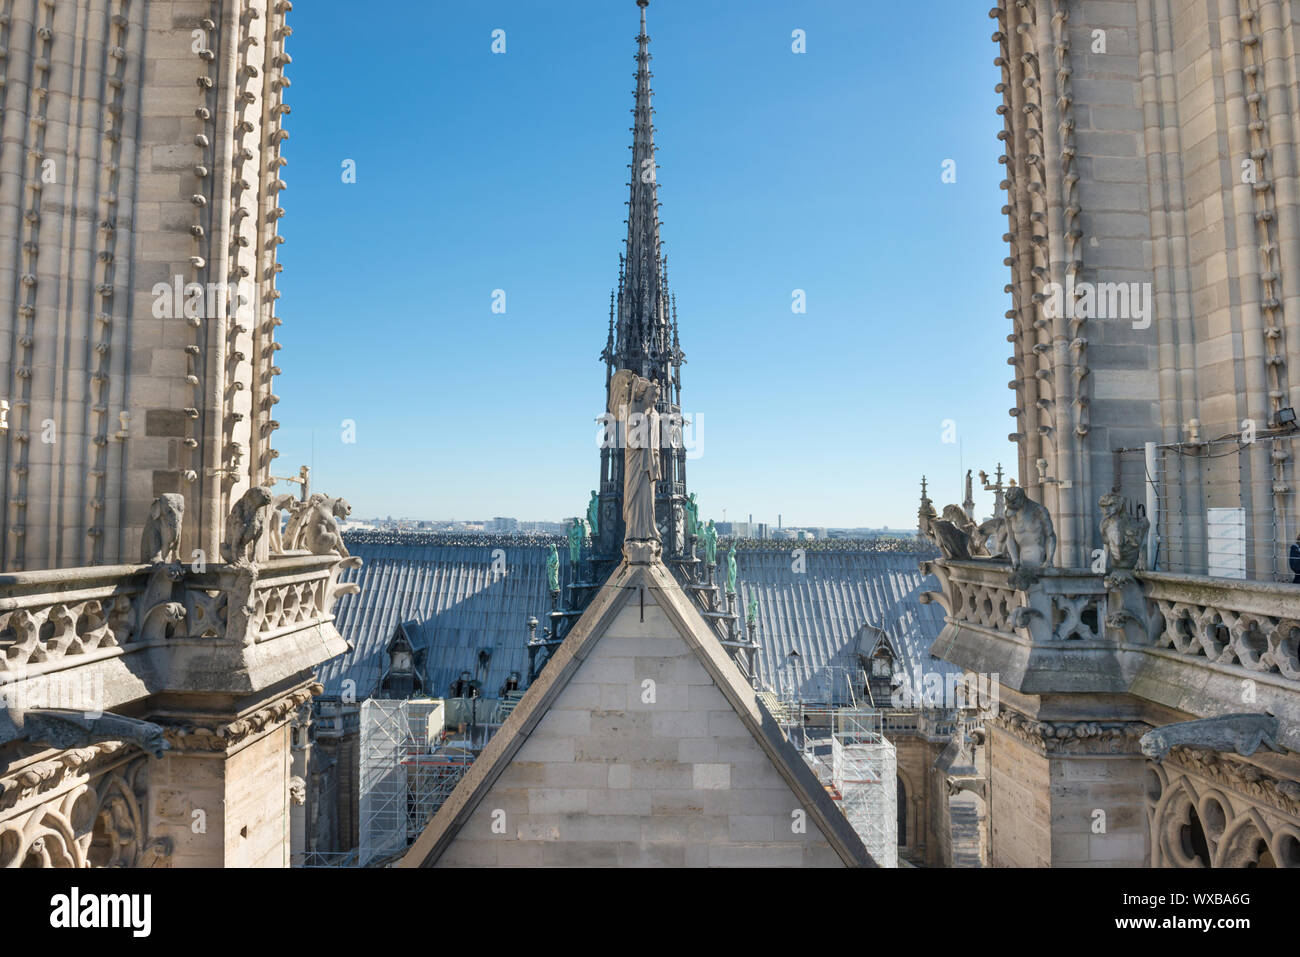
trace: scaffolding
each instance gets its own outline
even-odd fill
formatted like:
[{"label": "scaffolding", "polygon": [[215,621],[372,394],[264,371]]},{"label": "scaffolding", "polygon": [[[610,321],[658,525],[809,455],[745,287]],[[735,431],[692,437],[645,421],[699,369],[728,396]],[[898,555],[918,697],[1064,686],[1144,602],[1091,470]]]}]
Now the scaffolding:
[{"label": "scaffolding", "polygon": [[898,867],[897,800],[897,763],[895,747],[883,735],[880,712],[873,709],[840,709],[833,714],[831,743],[832,753],[832,795],[878,865],[884,867]]},{"label": "scaffolding", "polygon": [[865,674],[860,667],[831,665],[815,669],[792,660],[775,675],[775,688],[768,687],[763,689],[773,696],[781,708],[792,713],[811,705],[819,705],[826,709],[842,707],[857,708],[861,703],[861,692],[865,684]]},{"label": "scaffolding", "polygon": [[875,862],[882,867],[898,867],[897,760],[895,746],[883,735],[884,713],[868,707],[837,707],[784,700],[768,691],[763,700],[789,742],[795,746],[866,846]]},{"label": "scaffolding", "polygon": [[403,853],[452,792],[476,756],[470,742],[451,739],[445,731],[445,702],[437,699],[390,700],[368,699],[361,706],[360,737],[358,866],[378,866]]}]

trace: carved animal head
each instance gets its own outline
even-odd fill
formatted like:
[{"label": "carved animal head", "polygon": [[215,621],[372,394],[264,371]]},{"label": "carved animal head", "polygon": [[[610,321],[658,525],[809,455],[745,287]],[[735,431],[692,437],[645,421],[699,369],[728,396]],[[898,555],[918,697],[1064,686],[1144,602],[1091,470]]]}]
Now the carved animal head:
[{"label": "carved animal head", "polygon": [[185,508],[184,496],[179,493],[164,493],[151,504],[149,516],[152,521],[162,520],[164,526],[171,528],[179,528]]},{"label": "carved animal head", "polygon": [[1157,729],[1143,735],[1139,742],[1140,751],[1149,758],[1158,762],[1162,761],[1172,746],[1161,730]]},{"label": "carved animal head", "polygon": [[269,489],[263,486],[254,486],[247,490],[238,502],[250,513],[271,504],[274,496]]},{"label": "carved animal head", "polygon": [[152,725],[148,731],[142,736],[139,742],[141,748],[156,758],[161,758],[169,746],[164,737],[163,730],[160,726]]},{"label": "carved animal head", "polygon": [[1099,507],[1104,517],[1109,518],[1117,516],[1126,510],[1126,502],[1118,493],[1110,492],[1101,497],[1099,501]]},{"label": "carved animal head", "polygon": [[968,519],[964,511],[960,506],[951,504],[943,508],[942,517],[945,521],[951,522],[959,528],[968,523]]},{"label": "carved animal head", "polygon": [[350,505],[344,498],[340,497],[333,500],[331,509],[333,516],[339,519],[345,519],[350,515],[351,509]]},{"label": "carved animal head", "polygon": [[1006,509],[1014,512],[1022,509],[1028,500],[1026,493],[1021,487],[1016,486],[1008,489],[1005,494],[1004,503]]}]

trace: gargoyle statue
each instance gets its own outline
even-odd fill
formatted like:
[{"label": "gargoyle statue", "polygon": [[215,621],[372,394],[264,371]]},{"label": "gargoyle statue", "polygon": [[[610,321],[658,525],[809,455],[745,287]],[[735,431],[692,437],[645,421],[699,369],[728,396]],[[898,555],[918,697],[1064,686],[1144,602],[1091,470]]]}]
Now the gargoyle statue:
[{"label": "gargoyle statue", "polygon": [[1138,742],[1142,753],[1156,762],[1162,761],[1173,747],[1189,747],[1221,752],[1234,751],[1241,756],[1250,757],[1262,745],[1274,751],[1285,750],[1277,745],[1278,721],[1274,715],[1255,713],[1238,713],[1214,717],[1175,723],[1158,728],[1144,735]]},{"label": "gargoyle statue", "polygon": [[1140,566],[1143,554],[1143,547],[1151,524],[1146,517],[1135,517],[1131,512],[1129,502],[1117,493],[1111,492],[1100,497],[1099,504],[1102,514],[1100,529],[1108,560],[1108,569],[1113,572],[1130,572]]},{"label": "gargoyle statue", "polygon": [[337,519],[346,519],[352,510],[346,500],[341,498],[326,499],[309,507],[307,516],[302,525],[302,545],[314,555],[325,555],[336,553],[342,557],[349,557],[349,553],[344,544],[338,525]]},{"label": "gargoyle statue", "polygon": [[100,741],[117,740],[134,742],[154,757],[161,757],[168,746],[163,736],[163,728],[156,724],[107,712],[92,718],[83,711],[56,709],[0,709],[0,746],[12,740],[25,740],[31,743],[62,749],[79,748]]},{"label": "gargoyle statue", "polygon": [[978,525],[978,540],[982,543],[986,543],[985,551],[990,558],[1008,558],[1007,545],[1007,525],[1005,519],[1000,516],[995,516]]},{"label": "gargoyle statue", "polygon": [[1023,488],[1015,486],[1007,490],[1004,503],[1007,551],[1013,571],[1013,584],[1022,589],[1036,577],[1038,571],[1052,566],[1057,542],[1056,536],[1050,515],[1044,506],[1029,499]]},{"label": "gargoyle statue", "polygon": [[185,504],[184,497],[178,493],[162,493],[150,506],[149,515],[142,532],[141,561],[150,565],[177,561]]},{"label": "gargoyle statue", "polygon": [[257,543],[266,530],[267,522],[266,508],[273,500],[272,492],[266,486],[255,486],[248,489],[232,507],[227,524],[225,541],[221,545],[223,559],[230,564],[247,564],[256,560]]},{"label": "gargoyle statue", "polygon": [[944,509],[942,518],[930,520],[928,530],[931,539],[946,559],[968,560],[971,556],[971,540],[966,517],[960,506],[950,505]]},{"label": "gargoyle statue", "polygon": [[273,554],[282,554],[286,549],[282,536],[283,524],[282,512],[287,511],[292,515],[299,502],[292,494],[281,494],[273,499],[268,530],[270,551]]}]

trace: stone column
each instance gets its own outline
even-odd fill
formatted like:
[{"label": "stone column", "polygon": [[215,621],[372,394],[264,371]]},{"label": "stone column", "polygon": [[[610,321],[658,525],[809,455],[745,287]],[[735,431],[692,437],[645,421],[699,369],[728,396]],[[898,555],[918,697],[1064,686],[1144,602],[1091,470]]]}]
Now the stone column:
[{"label": "stone column", "polygon": [[[287,867],[291,865],[290,837],[295,811],[291,789],[294,767],[292,723],[297,712],[321,687],[309,681],[240,711],[233,706],[219,711],[168,709],[151,718],[164,726],[170,749],[150,770],[149,835],[169,839],[174,850],[172,861],[178,867]],[[294,842],[294,851],[305,845]]]},{"label": "stone column", "polygon": [[1149,867],[1149,836],[1145,818],[1144,773],[1147,759],[1138,750],[1138,738],[1150,728],[1140,721],[1040,720],[1006,708],[986,723],[991,768],[989,801],[991,860],[993,866],[1040,867]]}]

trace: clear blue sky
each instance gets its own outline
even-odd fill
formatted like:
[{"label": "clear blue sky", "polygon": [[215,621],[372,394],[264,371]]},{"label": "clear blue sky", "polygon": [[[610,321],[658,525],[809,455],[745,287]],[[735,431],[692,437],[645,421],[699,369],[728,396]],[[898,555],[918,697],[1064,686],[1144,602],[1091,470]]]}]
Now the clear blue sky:
[{"label": "clear blue sky", "polygon": [[[809,525],[914,527],[921,473],[929,474],[938,506],[961,499],[961,470],[1012,462],[1004,255],[996,55],[986,4],[947,0],[900,4],[854,0],[652,0],[650,6],[662,230],[686,353],[683,406],[700,420],[701,455],[687,469],[707,516]],[[343,0],[309,0],[291,13],[290,76],[280,340],[279,475],[312,463],[314,488],[350,499],[356,516],[560,519],[583,509],[598,472],[595,418],[602,410],[608,302],[623,244],[638,11],[633,0],[409,0],[360,8]],[[790,310],[794,289],[806,290],[807,314]],[[506,291],[506,315],[491,312],[494,289]],[[806,54],[791,52],[795,29],[806,31]],[[941,182],[944,160],[956,161],[956,183]],[[491,52],[495,29],[506,31],[506,53]],[[957,443],[942,442],[945,419],[955,420]],[[343,161],[355,161],[356,183],[343,183]],[[343,420],[354,420],[356,443],[343,442]],[[979,512],[991,511],[991,496],[978,494]]]}]

